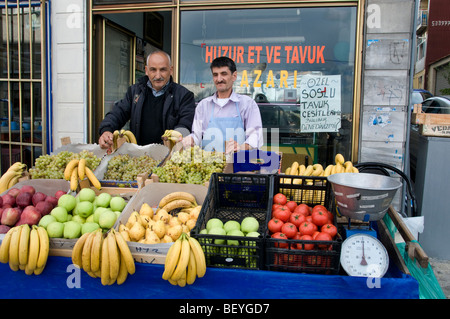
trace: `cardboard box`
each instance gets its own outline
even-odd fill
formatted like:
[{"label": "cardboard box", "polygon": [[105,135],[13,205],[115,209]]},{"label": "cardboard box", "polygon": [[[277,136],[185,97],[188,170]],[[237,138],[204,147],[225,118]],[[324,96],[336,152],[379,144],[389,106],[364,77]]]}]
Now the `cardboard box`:
[{"label": "cardboard box", "polygon": [[[138,211],[143,203],[149,204],[155,211],[160,201],[164,196],[173,192],[180,191],[188,192],[194,195],[198,204],[200,205],[204,202],[208,189],[204,185],[188,184],[164,183],[150,183],[138,191],[128,203],[122,212],[113,228],[118,230],[120,224],[125,224],[133,211]],[[128,245],[134,258],[135,262],[144,263],[164,264],[166,254],[172,243],[152,244],[144,244],[136,242],[128,242]]]},{"label": "cardboard box", "polygon": [[[114,157],[118,155],[123,155],[128,154],[133,157],[148,155],[159,163],[164,160],[169,151],[169,150],[166,146],[159,144],[152,144],[141,146],[135,144],[129,143],[124,143],[117,151],[111,154],[104,156],[98,167],[95,169],[94,174],[99,180],[103,188],[104,187],[114,187],[137,188],[144,186],[144,181],[140,180],[128,181],[104,180],[104,176],[107,171],[109,161]],[[146,179],[150,176],[144,176],[145,174],[140,176],[141,179]]]},{"label": "cardboard box", "polygon": [[311,159],[312,158],[308,157],[308,162],[306,159],[306,155],[302,154],[284,153],[283,153],[281,162],[281,166],[280,173],[284,173],[288,167],[290,167],[295,161],[299,163],[299,165],[304,164],[305,166],[313,164]]}]

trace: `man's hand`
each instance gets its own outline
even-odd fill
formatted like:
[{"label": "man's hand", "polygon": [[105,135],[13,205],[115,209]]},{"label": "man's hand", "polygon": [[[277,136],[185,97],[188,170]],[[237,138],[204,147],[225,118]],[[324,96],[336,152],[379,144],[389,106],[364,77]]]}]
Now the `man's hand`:
[{"label": "man's hand", "polygon": [[110,148],[113,144],[113,135],[111,132],[107,131],[106,131],[100,136],[99,141],[99,145],[102,149],[106,149]]},{"label": "man's hand", "polygon": [[193,147],[195,143],[194,144],[194,140],[192,136],[188,135],[189,136],[184,137],[181,142],[182,142],[183,147],[184,149],[188,148]]}]

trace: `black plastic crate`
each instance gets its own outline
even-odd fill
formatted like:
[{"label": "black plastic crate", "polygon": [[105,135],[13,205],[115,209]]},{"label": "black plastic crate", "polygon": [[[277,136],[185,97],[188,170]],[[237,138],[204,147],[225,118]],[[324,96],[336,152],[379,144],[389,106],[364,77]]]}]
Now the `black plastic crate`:
[{"label": "black plastic crate", "polygon": [[[211,177],[208,192],[205,199],[195,227],[191,231],[191,235],[199,241],[205,253],[207,266],[227,268],[233,267],[244,269],[261,269],[264,265],[264,239],[267,229],[267,223],[266,218],[271,208],[273,199],[272,181],[270,175],[250,174],[234,174],[214,173]],[[241,223],[244,218],[252,216],[259,222],[258,237],[204,234],[200,232],[205,228],[209,219],[218,218],[225,224],[228,220],[235,220]],[[229,240],[238,241],[239,246],[231,245]]]},{"label": "black plastic crate", "polygon": [[[334,239],[330,241],[284,239],[278,239],[272,238],[268,229],[266,229],[265,244],[265,269],[269,270],[329,274],[335,274],[339,273],[342,238],[338,232]],[[273,178],[273,194],[282,193],[286,195],[288,200],[292,200],[297,202],[297,204],[304,203],[312,207],[319,204],[325,206],[329,211],[333,213],[334,218],[333,223],[337,228],[336,218],[333,207],[334,206],[331,185],[327,181],[326,177],[301,176],[289,175],[275,175]],[[272,212],[270,211],[266,219],[269,221],[272,217]]]}]

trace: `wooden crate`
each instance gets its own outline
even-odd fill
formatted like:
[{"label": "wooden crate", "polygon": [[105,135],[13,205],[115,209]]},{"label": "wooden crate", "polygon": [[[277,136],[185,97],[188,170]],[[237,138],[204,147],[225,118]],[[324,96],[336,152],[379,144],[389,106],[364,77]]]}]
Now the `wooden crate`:
[{"label": "wooden crate", "polygon": [[415,104],[411,118],[411,124],[419,125],[419,131],[421,135],[426,136],[446,137],[450,137],[450,114],[441,114],[423,113],[421,104]]}]

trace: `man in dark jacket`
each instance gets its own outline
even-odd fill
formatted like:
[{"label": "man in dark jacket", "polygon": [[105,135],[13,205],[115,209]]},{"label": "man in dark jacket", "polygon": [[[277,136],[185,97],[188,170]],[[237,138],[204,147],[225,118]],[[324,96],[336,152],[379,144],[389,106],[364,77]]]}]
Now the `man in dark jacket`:
[{"label": "man in dark jacket", "polygon": [[138,145],[144,145],[162,142],[161,137],[166,130],[177,130],[185,136],[189,134],[191,129],[196,106],[193,93],[184,87],[174,82],[172,78],[173,68],[170,61],[170,56],[163,51],[154,51],[147,57],[146,76],[139,79],[137,83],[129,87],[124,98],[116,103],[110,112],[106,114],[99,128],[99,146],[104,149],[112,147],[113,131],[121,129],[130,119],[130,129],[135,136]]}]

